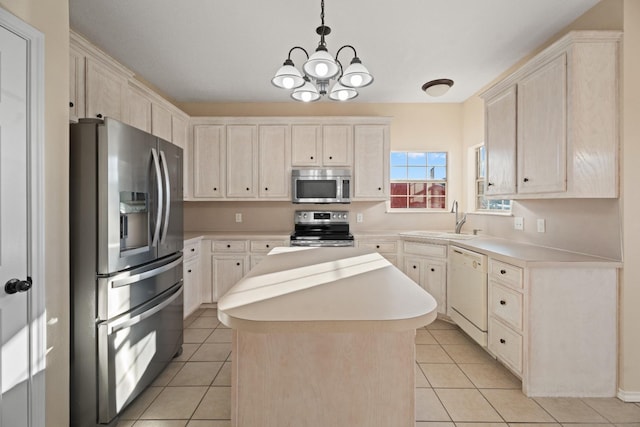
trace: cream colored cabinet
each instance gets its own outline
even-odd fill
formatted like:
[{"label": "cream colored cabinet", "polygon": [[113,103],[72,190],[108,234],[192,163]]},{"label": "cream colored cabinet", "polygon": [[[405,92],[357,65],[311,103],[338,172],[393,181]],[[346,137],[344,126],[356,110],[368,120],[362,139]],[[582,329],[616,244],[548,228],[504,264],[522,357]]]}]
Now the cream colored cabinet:
[{"label": "cream colored cabinet", "polygon": [[524,274],[521,268],[496,260],[490,259],[488,277],[488,311],[489,315],[488,332],[488,345],[489,351],[521,377],[522,373],[524,348],[523,342],[523,280]]},{"label": "cream colored cabinet", "polygon": [[287,125],[259,125],[258,145],[259,165],[259,191],[258,193],[260,198],[289,200],[290,196],[290,163],[291,154],[290,127]]},{"label": "cream colored cabinet", "polygon": [[229,198],[253,198],[257,196],[258,177],[257,134],[257,130],[255,125],[227,125],[226,128],[226,196]]},{"label": "cream colored cabinet", "polygon": [[172,116],[172,142],[183,149],[183,197],[186,201],[192,199],[192,188],[191,184],[192,180],[192,174],[193,170],[192,165],[190,149],[188,142],[188,116],[175,113]]},{"label": "cream colored cabinet", "polygon": [[225,125],[198,125],[193,128],[193,148],[191,157],[193,162],[193,196],[195,199],[202,198],[208,198],[215,199],[224,197],[224,183],[225,135]]},{"label": "cream colored cabinet", "polygon": [[389,192],[389,129],[388,125],[354,125],[354,155],[353,184],[354,192],[352,196],[355,201],[368,200],[387,200]]},{"label": "cream colored cabinet", "polygon": [[324,166],[328,167],[333,166],[349,167],[352,165],[353,149],[353,126],[348,124],[294,124],[291,126],[292,140],[292,155],[291,162],[292,166]]},{"label": "cream colored cabinet", "polygon": [[370,249],[376,251],[397,267],[400,268],[398,264],[398,243],[397,239],[388,237],[356,237],[356,241],[355,243],[357,247]]},{"label": "cream colored cabinet", "polygon": [[447,247],[443,245],[412,241],[403,241],[403,250],[404,270],[405,274],[426,290],[430,294],[434,297],[438,305],[437,310],[439,314],[447,315],[447,303],[446,299],[447,291],[446,271],[447,267],[446,257]]},{"label": "cream colored cabinet", "polygon": [[201,296],[202,292],[202,276],[200,252],[200,247],[201,243],[198,238],[197,240],[186,241],[183,250],[184,255],[183,272],[183,290],[184,312],[185,319],[198,308],[202,302]]},{"label": "cream colored cabinet", "polygon": [[172,141],[172,112],[166,107],[154,101],[151,106],[151,118],[152,116],[151,125],[151,133],[154,135],[167,141]]},{"label": "cream colored cabinet", "polygon": [[110,117],[119,120],[123,120],[124,116],[123,112],[126,98],[126,94],[127,82],[125,78],[93,58],[86,57],[86,116],[92,118],[99,118]]},{"label": "cream colored cabinet", "polygon": [[291,125],[291,157],[292,166],[321,166],[322,136],[322,126],[317,124],[312,125],[298,124]]},{"label": "cream colored cabinet", "polygon": [[524,77],[518,82],[518,149],[517,174],[520,194],[533,193],[557,193],[566,191],[567,105],[567,81],[567,57],[564,53]]},{"label": "cream colored cabinet", "polygon": [[151,101],[146,94],[139,89],[130,85],[129,84],[127,91],[127,113],[124,122],[132,126],[145,131],[150,133],[152,120],[151,115]]},{"label": "cream colored cabinet", "polygon": [[277,247],[289,247],[289,241],[282,239],[260,239],[256,240],[250,240],[250,267],[251,269],[257,265],[271,250]]},{"label": "cream colored cabinet", "polygon": [[[618,122],[619,118],[619,48],[621,33],[612,31],[576,31],[568,34],[538,54],[517,71],[492,87],[482,95],[486,102],[485,124],[488,164],[487,195],[517,199],[536,198],[618,198],[619,152]],[[513,183],[514,171],[517,178],[515,187]],[[516,137],[513,143],[514,125]]]},{"label": "cream colored cabinet", "polygon": [[69,71],[69,88],[70,92],[69,107],[69,120],[77,123],[78,119],[85,116],[85,55],[78,50],[70,46]]},{"label": "cream colored cabinet", "polygon": [[485,102],[486,138],[485,142],[486,150],[486,196],[515,194],[517,189],[516,182],[516,153],[517,129],[516,125],[517,95],[516,85],[512,85]]},{"label": "cream colored cabinet", "polygon": [[248,240],[212,240],[211,273],[212,301],[216,302],[236,283],[243,277],[247,270],[247,262]]}]

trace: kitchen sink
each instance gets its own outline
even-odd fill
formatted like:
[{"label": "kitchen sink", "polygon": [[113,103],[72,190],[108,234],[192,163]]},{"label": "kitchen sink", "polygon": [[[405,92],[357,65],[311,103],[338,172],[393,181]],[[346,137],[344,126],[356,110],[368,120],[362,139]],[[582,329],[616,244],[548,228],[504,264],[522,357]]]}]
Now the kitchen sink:
[{"label": "kitchen sink", "polygon": [[433,239],[456,240],[466,240],[471,239],[476,237],[476,235],[468,234],[458,234],[453,232],[439,231],[426,231],[421,230],[417,231],[411,231],[398,233],[402,236],[413,237],[420,237]]}]

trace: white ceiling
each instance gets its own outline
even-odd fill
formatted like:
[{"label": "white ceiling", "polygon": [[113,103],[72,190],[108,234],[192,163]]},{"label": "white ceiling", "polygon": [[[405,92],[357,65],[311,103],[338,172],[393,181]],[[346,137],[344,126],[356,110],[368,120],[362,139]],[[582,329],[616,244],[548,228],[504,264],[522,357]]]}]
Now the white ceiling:
[{"label": "white ceiling", "polygon": [[[293,102],[286,91],[275,87],[269,82],[293,46],[302,46],[310,53],[316,49],[319,39],[314,30],[320,23],[320,0],[70,0],[70,26],[175,100],[187,102]],[[598,2],[590,0],[325,0],[325,23],[333,30],[326,40],[329,51],[334,57],[340,45],[353,44],[363,63],[375,77],[373,84],[361,90],[354,102],[391,103],[462,102]],[[421,91],[422,83],[439,78],[450,78],[456,82],[448,94],[440,98],[430,98]],[[304,54],[297,50],[291,58],[300,69],[305,59]],[[344,49],[339,58],[344,65],[351,60],[350,49]]]}]

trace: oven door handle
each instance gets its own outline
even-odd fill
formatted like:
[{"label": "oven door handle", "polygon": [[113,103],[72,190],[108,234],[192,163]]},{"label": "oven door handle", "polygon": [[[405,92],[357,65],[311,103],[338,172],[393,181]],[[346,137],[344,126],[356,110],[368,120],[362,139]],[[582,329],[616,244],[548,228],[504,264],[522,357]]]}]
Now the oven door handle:
[{"label": "oven door handle", "polygon": [[120,330],[125,329],[137,324],[159,312],[174,302],[183,292],[183,285],[181,280],[178,290],[164,300],[164,301],[149,308],[150,304],[146,304],[134,311],[134,312],[114,321],[99,325],[100,326],[106,326],[108,335],[112,334]]}]

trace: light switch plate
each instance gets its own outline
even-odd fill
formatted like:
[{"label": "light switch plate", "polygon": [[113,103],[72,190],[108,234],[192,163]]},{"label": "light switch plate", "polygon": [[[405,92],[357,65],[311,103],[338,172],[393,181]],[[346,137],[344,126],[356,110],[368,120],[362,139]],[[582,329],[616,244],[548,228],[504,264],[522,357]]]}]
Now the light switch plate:
[{"label": "light switch plate", "polygon": [[522,217],[514,217],[514,229],[517,230],[523,230],[524,228],[524,218]]},{"label": "light switch plate", "polygon": [[240,223],[242,222],[242,213],[236,213],[235,216],[235,222]]},{"label": "light switch plate", "polygon": [[540,233],[544,233],[546,230],[546,226],[545,219],[539,218],[541,219],[537,219],[537,231]]},{"label": "light switch plate", "polygon": [[358,223],[362,223],[363,221],[363,214],[361,213],[357,213],[356,218],[356,222]]}]

